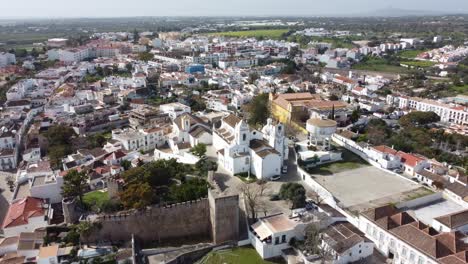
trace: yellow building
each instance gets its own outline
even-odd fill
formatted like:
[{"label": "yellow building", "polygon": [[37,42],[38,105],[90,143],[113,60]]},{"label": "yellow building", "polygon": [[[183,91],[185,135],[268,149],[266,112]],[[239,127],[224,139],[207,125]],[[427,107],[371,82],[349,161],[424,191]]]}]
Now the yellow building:
[{"label": "yellow building", "polygon": [[339,101],[328,101],[323,99],[317,94],[304,93],[274,94],[270,93],[269,97],[271,112],[273,117],[284,124],[288,124],[306,133],[305,122],[310,118],[311,114],[320,115],[327,117],[329,112],[333,109],[337,110],[347,109],[347,104]]}]

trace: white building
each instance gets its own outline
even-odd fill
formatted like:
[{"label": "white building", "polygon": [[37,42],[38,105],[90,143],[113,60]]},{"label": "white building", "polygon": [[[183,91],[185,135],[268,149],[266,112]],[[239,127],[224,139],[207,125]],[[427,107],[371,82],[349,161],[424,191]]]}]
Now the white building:
[{"label": "white building", "polygon": [[303,237],[303,235],[296,231],[297,222],[293,221],[283,214],[279,214],[261,218],[251,226],[252,231],[249,232],[249,237],[253,246],[262,258],[265,259],[281,256],[283,250],[290,248],[289,242],[292,238]]},{"label": "white building", "polygon": [[268,179],[276,175],[281,174],[281,167],[284,159],[288,158],[282,156],[288,153],[284,151],[279,152],[276,148],[281,149],[280,143],[273,146],[269,145],[269,142],[285,142],[284,136],[284,126],[281,124],[276,125],[278,128],[272,129],[271,125],[264,130],[268,131],[277,131],[267,136],[270,140],[266,140],[262,133],[256,130],[251,130],[247,124],[241,119],[236,116],[231,114],[221,120],[221,124],[219,128],[215,129],[213,136],[213,146],[217,149],[218,155],[218,163],[234,175],[244,173],[253,174],[259,179]]},{"label": "white building", "polygon": [[332,263],[335,264],[344,264],[357,262],[372,255],[374,248],[374,243],[365,237],[365,234],[348,222],[335,223],[324,230],[322,238],[322,249],[330,252],[333,258]]},{"label": "white building", "polygon": [[380,145],[382,146],[375,146],[364,149],[365,154],[367,155],[370,160],[374,161],[379,164],[382,168],[387,169],[391,169],[400,168],[401,166],[401,157],[397,155],[398,151],[394,149],[384,145]]},{"label": "white building", "polygon": [[227,58],[223,59],[220,59],[218,64],[219,68],[224,69],[230,68],[233,67],[242,68],[246,68],[258,65],[258,59],[256,58]]},{"label": "white building", "polygon": [[394,263],[399,264],[407,263],[430,264],[441,263],[445,264],[466,263],[466,243],[463,241],[464,235],[458,232],[441,232],[419,221],[407,212],[398,210],[394,205],[388,205],[369,210],[359,215],[359,229],[364,232],[375,244],[377,249]]},{"label": "white building", "polygon": [[324,118],[312,118],[308,120],[307,119],[306,128],[309,134],[309,139],[310,143],[316,146],[322,145],[322,147],[326,147],[330,148],[331,140],[331,136],[336,132],[337,126],[337,122],[333,120]]},{"label": "white building", "polygon": [[432,100],[413,97],[396,97],[387,96],[387,102],[390,101],[397,102],[400,109],[411,109],[419,111],[428,112],[430,111],[436,113],[440,118],[442,122],[444,122],[461,125],[468,125],[468,112],[465,107],[457,105],[451,104],[442,103],[437,101]]},{"label": "white building", "polygon": [[165,136],[165,129],[162,127],[153,127],[155,128],[137,130],[133,129],[117,129],[112,131],[112,139],[119,141],[124,149],[128,151],[141,150],[146,151],[154,149],[159,146],[163,145],[167,140]]},{"label": "white building", "polygon": [[192,147],[200,143],[207,145],[212,145],[213,141],[211,129],[202,119],[189,113],[185,113],[174,119],[173,124],[173,128],[171,140],[174,144],[183,143],[189,143]]},{"label": "white building", "polygon": [[176,102],[172,103],[170,103],[161,105],[159,106],[159,110],[163,113],[168,114],[171,119],[173,120],[177,117],[185,113],[191,113],[191,109],[189,106]]},{"label": "white building", "polygon": [[5,237],[18,236],[22,232],[33,232],[36,228],[46,227],[48,224],[47,219],[47,215],[48,211],[47,206],[42,199],[30,197],[26,197],[26,198],[13,202],[9,207],[8,211],[3,222],[2,227]]},{"label": "white building", "polygon": [[13,64],[16,64],[16,59],[15,54],[3,52],[0,52],[0,68],[3,67]]},{"label": "white building", "polygon": [[434,219],[433,218],[432,226],[434,229],[440,232],[448,232],[457,231],[461,232],[465,234],[468,232],[468,210],[464,210],[464,211],[457,212],[450,214],[441,216]]}]

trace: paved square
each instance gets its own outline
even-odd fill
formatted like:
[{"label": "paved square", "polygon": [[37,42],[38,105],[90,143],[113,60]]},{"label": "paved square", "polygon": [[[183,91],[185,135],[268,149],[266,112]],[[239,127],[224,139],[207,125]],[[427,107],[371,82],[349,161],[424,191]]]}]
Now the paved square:
[{"label": "paved square", "polygon": [[365,167],[325,176],[321,175],[312,175],[316,181],[330,191],[339,201],[343,208],[357,207],[352,210],[361,210],[373,207],[377,205],[404,200],[403,198],[404,194],[420,188],[419,184],[400,178],[400,177],[371,166]]}]

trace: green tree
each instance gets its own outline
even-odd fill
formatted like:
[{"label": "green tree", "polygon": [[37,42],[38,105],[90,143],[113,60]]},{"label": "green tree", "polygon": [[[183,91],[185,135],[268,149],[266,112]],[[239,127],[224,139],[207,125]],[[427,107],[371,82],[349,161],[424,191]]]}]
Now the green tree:
[{"label": "green tree", "polygon": [[133,68],[133,65],[131,63],[127,63],[125,66],[125,67],[128,72],[132,72]]},{"label": "green tree", "polygon": [[419,125],[419,126],[428,124],[440,121],[440,118],[436,113],[432,112],[431,112],[414,111],[402,117],[399,121],[400,125],[404,127],[415,126]]},{"label": "green tree", "polygon": [[319,248],[321,244],[320,230],[319,229],[317,225],[313,224],[309,224],[305,229],[305,236],[304,245],[311,254],[318,254],[320,250]]},{"label": "green tree", "polygon": [[181,202],[194,200],[198,199],[202,197],[206,197],[208,190],[209,185],[204,179],[194,178],[183,183],[179,185],[175,185],[171,186],[170,199],[174,202]]},{"label": "green tree", "polygon": [[67,198],[73,198],[78,197],[81,204],[83,201],[83,197],[84,193],[88,187],[88,175],[83,171],[79,172],[76,170],[71,170],[62,178],[64,178],[64,182],[62,188],[62,195]]},{"label": "green tree", "polygon": [[155,56],[151,53],[147,52],[142,52],[138,54],[138,56],[139,60],[147,62],[153,59],[154,57]]},{"label": "green tree", "polygon": [[200,143],[190,149],[190,153],[191,153],[196,156],[200,158],[206,155],[207,149],[207,148],[206,144]]},{"label": "green tree", "polygon": [[139,34],[136,28],[135,28],[133,32],[133,41],[134,43],[138,43],[138,42],[140,38]]},{"label": "green tree", "polygon": [[258,73],[257,72],[253,72],[249,74],[249,82],[250,84],[254,84],[256,80],[258,80],[260,77]]},{"label": "green tree", "polygon": [[281,186],[279,194],[280,198],[291,202],[291,207],[292,209],[299,208],[303,208],[305,205],[306,197],[306,193],[305,189],[301,184],[297,183],[286,183]]},{"label": "green tree", "polygon": [[359,119],[359,110],[355,109],[355,111],[354,109],[350,117],[351,122],[354,123],[358,121]]},{"label": "green tree", "polygon": [[98,148],[103,147],[107,140],[103,134],[99,133],[97,134],[95,134],[88,136],[87,140],[90,148]]},{"label": "green tree", "polygon": [[131,163],[129,160],[122,160],[120,164],[124,169],[126,171],[130,169],[132,164]]},{"label": "green tree", "polygon": [[71,141],[72,137],[76,136],[76,135],[73,129],[69,126],[57,125],[58,126],[53,126],[49,128],[47,132],[45,132],[45,135],[49,142],[49,144],[54,145],[71,144]]},{"label": "green tree", "polygon": [[125,208],[142,209],[152,204],[155,200],[155,194],[151,187],[148,183],[143,183],[139,184],[131,184],[126,187],[123,192],[120,193],[120,199],[124,207]]},{"label": "green tree", "polygon": [[248,123],[253,126],[265,124],[270,115],[269,100],[269,95],[265,93],[255,96],[252,101],[247,107],[249,116]]}]

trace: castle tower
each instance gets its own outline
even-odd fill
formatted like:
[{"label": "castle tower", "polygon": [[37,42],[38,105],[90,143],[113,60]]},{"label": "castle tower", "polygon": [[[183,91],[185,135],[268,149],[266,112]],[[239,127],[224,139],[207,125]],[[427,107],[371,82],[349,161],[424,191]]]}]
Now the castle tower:
[{"label": "castle tower", "polygon": [[80,214],[77,210],[77,206],[76,199],[74,198],[64,198],[62,201],[62,206],[65,224],[72,224],[78,221],[80,216]]},{"label": "castle tower", "polygon": [[214,179],[215,176],[213,171],[208,172],[208,182],[213,186],[208,191],[208,198],[210,213],[211,233],[214,244],[219,244],[227,242],[237,242],[240,232],[239,227],[240,223],[239,222],[240,218],[239,213],[239,195],[225,194],[219,187]]}]

